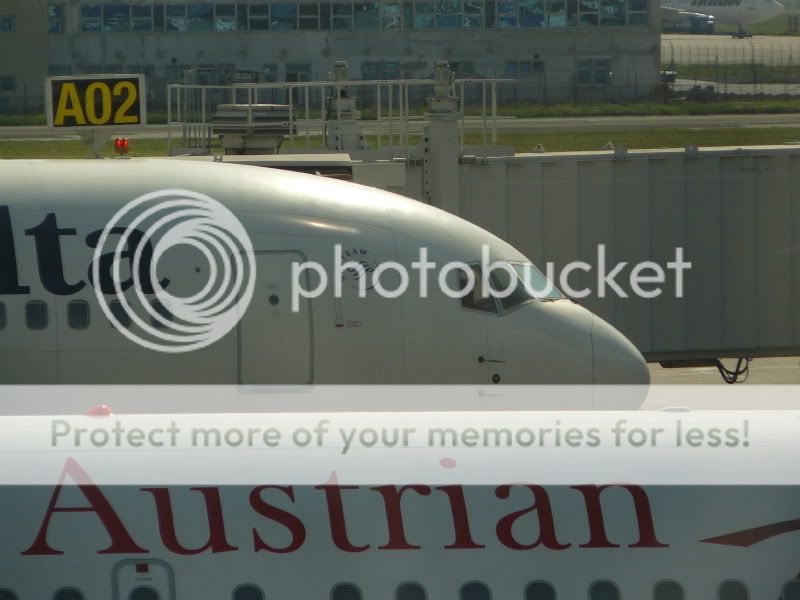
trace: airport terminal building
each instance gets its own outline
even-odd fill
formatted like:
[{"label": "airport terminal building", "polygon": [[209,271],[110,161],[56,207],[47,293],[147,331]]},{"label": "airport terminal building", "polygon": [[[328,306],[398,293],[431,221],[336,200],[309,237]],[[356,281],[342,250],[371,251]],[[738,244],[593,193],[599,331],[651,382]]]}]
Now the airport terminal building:
[{"label": "airport terminal building", "polygon": [[[0,4],[0,83],[0,111],[4,96],[6,110],[36,103],[37,87],[29,83],[31,64],[14,60],[27,52],[25,48],[47,47],[47,64],[41,76],[105,72],[144,72],[150,80],[156,103],[166,82],[181,82],[187,68],[219,73],[249,72],[256,81],[297,81],[326,79],[335,60],[348,60],[351,79],[430,78],[436,58],[448,59],[459,77],[508,77],[522,80],[519,91],[523,98],[544,102],[571,100],[641,97],[652,94],[659,72],[660,20],[657,0],[318,0],[229,2],[225,1],[163,2],[110,0],[90,2],[81,1],[4,0]],[[26,22],[39,24],[35,30],[19,31]]]}]

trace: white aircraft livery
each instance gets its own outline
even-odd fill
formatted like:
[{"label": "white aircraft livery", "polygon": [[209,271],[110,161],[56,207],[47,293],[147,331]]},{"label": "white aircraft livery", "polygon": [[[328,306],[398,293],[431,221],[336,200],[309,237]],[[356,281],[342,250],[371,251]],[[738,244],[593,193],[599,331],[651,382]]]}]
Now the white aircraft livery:
[{"label": "white aircraft livery", "polygon": [[[371,288],[361,297],[360,275],[390,261],[411,267],[423,246],[437,265],[459,260],[479,278],[482,247],[488,246],[492,261],[506,261],[514,270],[544,279],[527,258],[497,237],[451,214],[391,193],[316,176],[243,166],[151,160],[111,160],[103,161],[0,161],[0,383],[126,383],[309,384],[346,383],[499,383],[648,384],[648,372],[640,352],[612,326],[553,289],[537,298],[520,282],[510,282],[511,295],[501,299],[474,293],[456,299],[443,293],[433,272],[399,297],[384,297]],[[135,199],[162,190],[188,190],[210,196],[235,215],[252,244],[256,274],[251,300],[235,326],[207,346],[182,353],[139,345],[133,337],[137,327],[124,304],[152,297],[157,285],[177,297],[191,297],[210,280],[212,266],[189,242],[156,257],[157,246],[133,225],[107,227],[116,213]],[[336,282],[342,288],[337,296],[333,283],[317,296],[298,296],[295,279],[308,291],[316,289],[323,277],[313,270],[295,271],[296,266],[314,261],[333,274],[337,245],[346,259],[355,261],[365,269],[348,268]],[[150,301],[162,324],[151,317],[151,332],[170,319],[170,307]],[[445,279],[451,289],[458,289],[458,276],[452,270]],[[103,241],[111,241],[109,252],[94,256]],[[126,243],[114,253],[114,244],[125,234]]]},{"label": "white aircraft livery", "polygon": [[785,9],[784,5],[776,0],[662,0],[661,5],[662,19],[664,23],[676,25],[682,22],[687,22],[693,18],[705,18],[704,24],[713,26],[714,24],[737,25],[740,33],[744,32],[747,26],[774,18],[783,13]]},{"label": "white aircraft livery", "polygon": [[58,485],[4,488],[0,500],[0,599],[5,600],[155,600],[198,599],[264,600],[270,598],[351,600],[498,599],[551,600],[558,598],[609,600],[652,598],[656,600],[795,600],[800,592],[799,570],[800,487],[640,486],[629,484],[546,486],[521,482],[496,485],[341,485],[334,481],[312,487],[266,481],[252,486],[96,486],[76,460],[67,460]]}]

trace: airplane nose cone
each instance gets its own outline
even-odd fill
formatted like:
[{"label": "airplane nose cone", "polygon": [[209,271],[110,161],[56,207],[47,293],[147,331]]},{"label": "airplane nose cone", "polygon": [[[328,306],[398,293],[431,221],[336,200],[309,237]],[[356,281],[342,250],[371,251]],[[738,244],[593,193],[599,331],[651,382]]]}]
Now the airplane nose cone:
[{"label": "airplane nose cone", "polygon": [[611,385],[623,384],[642,385],[649,385],[650,379],[649,372],[643,357],[636,347],[623,335],[611,325],[594,314],[592,325],[592,342],[594,358],[594,380],[596,384]]}]

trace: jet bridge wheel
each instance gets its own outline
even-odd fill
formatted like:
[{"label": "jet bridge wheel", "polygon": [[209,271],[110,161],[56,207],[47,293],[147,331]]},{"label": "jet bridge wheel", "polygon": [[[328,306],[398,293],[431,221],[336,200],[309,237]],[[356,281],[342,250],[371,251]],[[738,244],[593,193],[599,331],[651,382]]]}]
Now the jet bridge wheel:
[{"label": "jet bridge wheel", "polygon": [[735,368],[731,370],[724,366],[720,359],[673,360],[661,361],[659,363],[662,368],[686,368],[709,367],[716,367],[725,382],[729,384],[742,383],[746,381],[749,375],[749,366],[752,358],[746,357],[739,357],[737,361]]}]

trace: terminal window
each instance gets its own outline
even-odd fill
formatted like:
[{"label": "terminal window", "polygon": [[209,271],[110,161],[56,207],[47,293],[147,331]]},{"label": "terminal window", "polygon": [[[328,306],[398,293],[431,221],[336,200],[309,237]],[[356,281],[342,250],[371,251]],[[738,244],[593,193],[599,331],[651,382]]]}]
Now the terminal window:
[{"label": "terminal window", "polygon": [[130,5],[105,5],[103,8],[103,31],[114,32],[123,32],[130,31],[131,28]]},{"label": "terminal window", "polygon": [[354,5],[354,25],[356,30],[375,30],[379,29],[379,2],[356,2]]},{"label": "terminal window", "polygon": [[80,14],[80,30],[83,32],[97,32],[102,31],[102,5],[96,4],[86,4],[81,5]]},{"label": "terminal window", "polygon": [[15,32],[16,28],[16,16],[0,16],[0,33]]},{"label": "terminal window", "polygon": [[[337,30],[369,30],[485,28],[555,28],[569,26],[647,25],[647,0],[404,0],[358,1],[333,0],[317,2],[190,3],[88,3],[80,5],[80,32],[138,32],[163,31],[167,32]],[[52,4],[49,8],[50,32],[64,31],[63,4]],[[13,17],[0,17],[0,31],[14,31]]]},{"label": "terminal window", "polygon": [[432,2],[418,2],[413,4],[413,29],[434,29],[435,17],[434,6]]},{"label": "terminal window", "polygon": [[64,33],[64,18],[63,14],[64,8],[62,4],[50,4],[48,7],[48,33]]},{"label": "terminal window", "polygon": [[139,32],[148,32],[153,30],[153,7],[150,5],[135,5],[131,7],[131,17],[132,31]]},{"label": "terminal window", "polygon": [[291,3],[273,3],[271,6],[271,12],[270,29],[278,31],[288,31],[297,30],[298,26],[298,8],[297,4]]},{"label": "terminal window", "polygon": [[386,1],[381,3],[381,30],[402,29],[402,7],[400,2]]},{"label": "terminal window", "polygon": [[605,26],[621,26],[626,24],[627,20],[626,16],[627,10],[627,4],[626,0],[601,0],[600,11],[600,25]]},{"label": "terminal window", "polygon": [[351,30],[353,26],[353,5],[349,2],[334,2],[332,5],[332,28],[335,30]]},{"label": "terminal window", "polygon": [[298,7],[298,28],[301,30],[316,30],[320,29],[320,4],[316,3],[301,3]]},{"label": "terminal window", "polygon": [[270,25],[270,13],[268,4],[255,4],[249,6],[249,26],[250,30],[255,31],[268,30]]},{"label": "terminal window", "polygon": [[166,4],[165,21],[165,25],[166,31],[173,32],[183,32],[188,31],[188,26],[186,14],[186,6],[182,4]]},{"label": "terminal window", "polygon": [[236,17],[236,6],[233,4],[215,4],[214,25],[214,31],[235,31],[237,22]]},{"label": "terminal window", "polygon": [[12,75],[0,75],[0,92],[16,92],[16,77]]},{"label": "terminal window", "polygon": [[188,4],[188,17],[187,22],[189,31],[211,31],[213,27],[214,6],[210,4]]},{"label": "terminal window", "polygon": [[518,60],[506,61],[505,76],[517,79],[529,79],[542,74],[544,70],[544,65],[542,61]]},{"label": "terminal window", "polygon": [[588,86],[591,85],[608,85],[609,63],[608,59],[603,58],[601,59],[582,59],[577,62],[576,80],[578,85]]}]

